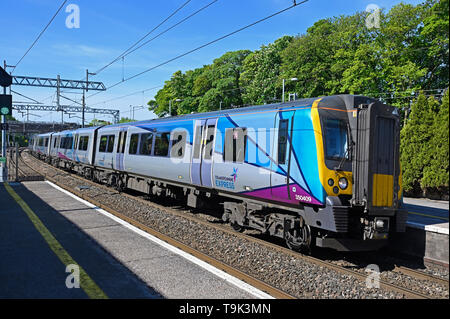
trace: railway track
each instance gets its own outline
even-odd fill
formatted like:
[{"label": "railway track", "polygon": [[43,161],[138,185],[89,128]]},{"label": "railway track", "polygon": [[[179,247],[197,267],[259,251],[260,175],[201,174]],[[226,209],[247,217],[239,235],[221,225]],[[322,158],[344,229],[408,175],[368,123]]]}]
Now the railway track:
[{"label": "railway track", "polygon": [[[17,168],[18,174],[17,181],[41,181],[45,178],[38,172],[32,169],[23,161],[21,154],[24,150],[22,147],[19,151],[19,162],[22,162],[22,165],[19,164]],[[16,173],[15,175],[16,167],[16,158],[15,149],[9,149],[8,152],[9,157],[8,166],[8,170],[9,180],[16,180]]]},{"label": "railway track", "polygon": [[[234,231],[227,225],[211,222],[191,214],[189,210],[172,208],[153,202],[151,202],[141,196],[125,193],[120,193],[107,186],[87,180],[77,175],[62,170],[49,165],[39,160],[40,164],[45,165],[61,173],[57,175],[65,175],[80,181],[85,184],[89,184],[102,189],[108,192],[120,195],[154,208],[162,210],[174,215],[225,233],[272,249],[282,254],[314,264],[319,267],[324,267],[355,278],[362,282],[366,281],[368,274],[363,271],[359,271],[325,260],[311,256],[300,254],[274,243],[263,240],[245,233],[239,233]],[[44,176],[57,185],[132,224],[153,235],[219,268],[264,291],[277,298],[295,298],[291,294],[284,292],[280,289],[268,284],[261,280],[247,274],[223,262],[209,256],[147,226],[90,197],[75,189],[69,187],[59,182],[54,178],[48,174]],[[434,297],[427,294],[380,279],[379,286],[382,289],[400,294],[406,298],[423,299],[428,299]],[[423,281],[431,281],[443,286],[448,290],[448,280],[433,276],[426,273],[405,267],[399,266],[394,271],[417,279]],[[20,156],[21,161],[37,173],[42,174],[23,160],[22,156]]]},{"label": "railway track", "polygon": [[428,280],[436,283],[440,285],[445,286],[448,290],[449,288],[449,280],[436,276],[425,273],[424,272],[409,268],[402,266],[396,266],[396,270],[409,276],[425,280]]}]

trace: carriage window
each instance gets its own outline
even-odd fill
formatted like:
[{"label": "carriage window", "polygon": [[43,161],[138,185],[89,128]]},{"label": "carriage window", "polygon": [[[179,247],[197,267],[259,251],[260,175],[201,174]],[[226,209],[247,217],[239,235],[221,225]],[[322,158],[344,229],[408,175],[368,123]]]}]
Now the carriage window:
[{"label": "carriage window", "polygon": [[123,153],[125,152],[125,148],[127,132],[122,131],[122,132],[119,133],[119,139],[117,145],[117,153]]},{"label": "carriage window", "polygon": [[225,136],[224,156],[224,160],[230,162],[236,162],[241,163],[245,161],[245,155],[247,140],[247,129],[238,127],[239,128],[230,128],[226,129]]},{"label": "carriage window", "polygon": [[348,151],[348,136],[347,125],[345,121],[337,119],[332,119],[324,118],[325,151],[327,159],[332,159],[339,160],[343,158],[350,159]]},{"label": "carriage window", "polygon": [[66,137],[62,137],[60,140],[60,147],[61,149],[65,149],[66,147],[66,142],[67,138]]},{"label": "carriage window", "polygon": [[175,132],[173,133],[172,142],[171,153],[171,157],[176,158],[181,158],[185,155],[184,154],[186,143],[186,134],[185,130],[180,132]]},{"label": "carriage window", "polygon": [[122,144],[121,153],[124,153],[125,151],[125,147],[127,135],[127,132],[125,132],[123,133]]},{"label": "carriage window", "polygon": [[278,164],[285,164],[286,160],[287,143],[288,137],[288,126],[289,120],[285,119],[279,121],[278,143]]},{"label": "carriage window", "polygon": [[42,146],[43,146],[43,138],[39,138],[39,144],[37,145]]},{"label": "carriage window", "polygon": [[45,138],[45,147],[48,147],[49,142],[49,138]]},{"label": "carriage window", "polygon": [[124,132],[119,132],[119,137],[117,147],[117,153],[120,153],[120,149],[122,141],[123,135],[122,137],[123,133]]},{"label": "carriage window", "polygon": [[130,139],[129,154],[136,154],[137,152],[138,147],[139,135],[137,134],[132,134]]},{"label": "carriage window", "polygon": [[154,135],[156,136],[155,137],[154,156],[167,156],[168,154],[169,147],[170,133],[158,133]]},{"label": "carriage window", "polygon": [[108,141],[108,136],[101,136],[99,147],[99,152],[106,152],[107,143]]},{"label": "carriage window", "polygon": [[73,137],[62,137],[60,140],[60,148],[65,149],[71,149],[72,147],[73,141]]},{"label": "carriage window", "polygon": [[193,158],[198,159],[200,156],[200,152],[202,136],[201,134],[202,126],[198,126],[196,127],[195,138],[195,142],[194,149]]},{"label": "carriage window", "polygon": [[73,137],[68,137],[66,141],[66,147],[64,148],[68,149],[71,149],[73,145]]},{"label": "carriage window", "polygon": [[139,154],[144,155],[151,155],[152,146],[153,142],[153,134],[151,133],[140,134],[140,149]]},{"label": "carriage window", "polygon": [[108,138],[108,142],[107,151],[108,153],[112,153],[114,148],[114,145],[115,135],[109,135]]},{"label": "carriage window", "polygon": [[84,151],[86,151],[88,147],[88,145],[89,137],[87,136],[80,136],[79,141],[78,149]]},{"label": "carriage window", "polygon": [[213,144],[214,139],[215,125],[209,125],[207,129],[206,136],[205,146],[205,150],[204,159],[210,159],[212,158]]}]

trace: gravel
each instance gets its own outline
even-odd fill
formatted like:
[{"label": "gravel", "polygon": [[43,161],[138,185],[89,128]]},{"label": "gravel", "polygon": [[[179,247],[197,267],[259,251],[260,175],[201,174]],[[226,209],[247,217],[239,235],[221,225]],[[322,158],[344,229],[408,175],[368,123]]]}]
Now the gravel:
[{"label": "gravel", "polygon": [[[79,187],[79,191],[88,196],[147,226],[152,228],[197,250],[238,269],[250,275],[299,298],[318,298],[383,299],[406,298],[402,294],[377,288],[367,288],[365,283],[350,275],[347,275],[302,259],[275,249],[271,247],[242,238],[213,227],[207,227],[203,224],[173,214],[168,211],[141,202],[119,194],[113,190],[107,191],[102,187],[89,184],[89,188],[83,187],[83,182],[46,164],[37,161],[25,152],[23,158],[27,164],[71,188]],[[401,285],[428,294],[434,298],[449,298],[448,289],[437,284],[416,279],[406,276],[394,271],[383,271],[380,277],[396,285]],[[333,260],[334,264],[340,262],[349,266],[357,266],[345,260]],[[365,271],[363,267],[353,269],[361,272]]]}]

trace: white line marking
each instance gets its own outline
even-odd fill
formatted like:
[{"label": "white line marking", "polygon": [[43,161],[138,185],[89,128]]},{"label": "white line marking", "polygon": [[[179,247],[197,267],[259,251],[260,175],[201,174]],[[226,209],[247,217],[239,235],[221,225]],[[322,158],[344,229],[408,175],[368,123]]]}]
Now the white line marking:
[{"label": "white line marking", "polygon": [[248,284],[237,278],[232,276],[225,272],[185,252],[178,248],[171,245],[148,233],[128,223],[83,199],[63,189],[50,181],[46,181],[46,183],[84,204],[89,207],[106,216],[144,237],[150,240],[176,254],[188,260],[222,279],[251,294],[260,299],[275,299],[274,297]]}]

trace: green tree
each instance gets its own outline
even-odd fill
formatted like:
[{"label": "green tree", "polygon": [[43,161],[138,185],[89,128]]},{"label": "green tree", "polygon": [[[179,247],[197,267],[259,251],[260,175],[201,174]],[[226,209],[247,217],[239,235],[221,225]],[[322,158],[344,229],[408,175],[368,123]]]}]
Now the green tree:
[{"label": "green tree", "polygon": [[[384,91],[391,92],[401,92],[398,94],[394,93],[391,97],[401,96],[416,91],[421,88],[421,82],[427,72],[427,68],[423,64],[422,58],[424,45],[420,40],[420,32],[425,8],[421,5],[415,6],[408,4],[400,3],[392,8],[385,16],[383,14],[380,33],[377,39],[377,45],[381,53],[380,59],[381,63],[380,65],[381,69],[380,75],[383,80],[383,83],[380,88]],[[387,101],[398,106],[402,106],[408,100],[396,99]]]},{"label": "green tree", "polygon": [[420,36],[422,47],[418,51],[422,53],[423,64],[427,67],[428,73],[426,74],[422,88],[429,89],[442,88],[448,86],[449,80],[449,0],[442,0],[438,1],[428,1],[423,5],[426,9],[424,14],[423,27],[420,32]]},{"label": "green tree", "polygon": [[306,34],[298,36],[291,42],[281,54],[283,62],[282,65],[282,77],[289,78],[294,77],[298,79],[295,86],[295,91],[302,97],[313,97],[328,94],[327,81],[332,78],[331,68],[333,64],[333,57],[334,53],[331,35],[334,31],[335,27],[332,18],[320,20],[307,30]]},{"label": "green tree", "polygon": [[243,71],[240,77],[240,85],[243,89],[242,93],[242,97],[244,104],[261,104],[275,100],[281,96],[281,79],[280,77],[282,61],[281,53],[289,44],[294,37],[289,36],[285,36],[266,46],[264,45],[258,50],[248,55],[243,62]]},{"label": "green tree", "polygon": [[130,119],[132,118],[122,117],[119,121],[119,123],[124,123],[133,122],[136,120]]},{"label": "green tree", "polygon": [[439,188],[446,187],[448,193],[449,179],[449,95],[448,88],[442,100],[442,104],[439,106],[439,110],[434,119],[432,130],[432,137],[430,143],[430,147],[431,151],[430,156],[430,164],[424,168],[423,175],[422,186],[426,188]]},{"label": "green tree", "polygon": [[401,129],[400,161],[401,159],[403,187],[405,191],[417,194],[421,192],[423,185],[423,174],[425,167],[430,166],[431,155],[434,151],[431,142],[433,134],[432,128],[434,124],[435,112],[437,108],[437,103],[432,97],[427,99],[425,95],[421,93],[411,107],[411,112],[405,126]]},{"label": "green tree", "polygon": [[94,119],[90,122],[89,122],[88,126],[96,126],[111,125],[112,123],[108,121],[104,120],[96,119]]},{"label": "green tree", "polygon": [[245,59],[252,51],[247,50],[240,50],[226,53],[219,58],[214,60],[213,64],[209,70],[212,87],[204,96],[200,103],[201,110],[218,110],[220,102],[225,106],[242,105],[243,103],[240,87],[240,78],[243,71],[243,63]]}]

